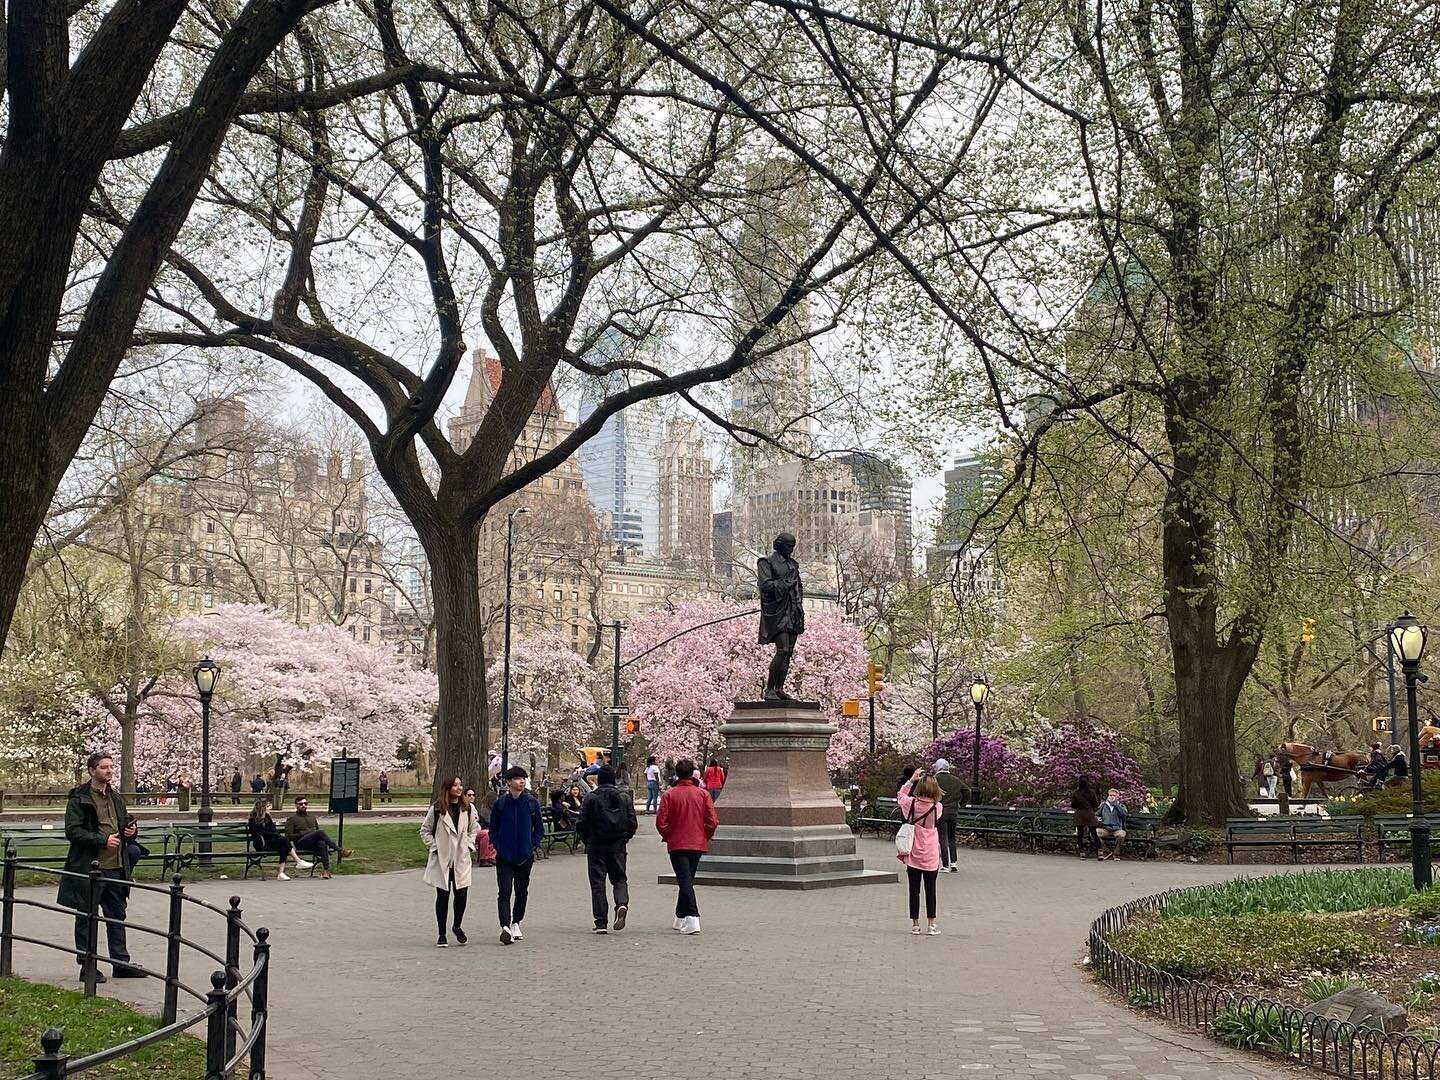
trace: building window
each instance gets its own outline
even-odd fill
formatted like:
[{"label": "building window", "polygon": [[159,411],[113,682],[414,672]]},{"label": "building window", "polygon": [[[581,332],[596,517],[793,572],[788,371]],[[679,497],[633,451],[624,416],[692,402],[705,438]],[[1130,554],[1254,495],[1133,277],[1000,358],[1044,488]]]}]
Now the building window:
[{"label": "building window", "polygon": [[348,591],[353,595],[357,593],[357,580],[352,577],[349,581]]},{"label": "building window", "polygon": [[372,581],[367,579],[364,584],[364,593],[367,595],[371,594],[372,590]]}]

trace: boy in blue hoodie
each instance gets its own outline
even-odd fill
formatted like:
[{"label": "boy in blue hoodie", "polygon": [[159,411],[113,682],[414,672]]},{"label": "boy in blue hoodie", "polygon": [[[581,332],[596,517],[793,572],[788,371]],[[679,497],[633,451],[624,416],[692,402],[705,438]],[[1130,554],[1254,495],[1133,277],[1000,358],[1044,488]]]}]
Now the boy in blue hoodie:
[{"label": "boy in blue hoodie", "polygon": [[[496,850],[495,866],[497,871],[498,911],[501,925],[500,943],[505,946],[523,938],[520,925],[526,912],[529,880],[535,853],[543,838],[544,828],[539,801],[526,789],[527,771],[519,766],[513,766],[504,774],[508,790],[497,798],[490,811],[489,838]],[[514,896],[513,911],[511,903],[512,889]]]}]

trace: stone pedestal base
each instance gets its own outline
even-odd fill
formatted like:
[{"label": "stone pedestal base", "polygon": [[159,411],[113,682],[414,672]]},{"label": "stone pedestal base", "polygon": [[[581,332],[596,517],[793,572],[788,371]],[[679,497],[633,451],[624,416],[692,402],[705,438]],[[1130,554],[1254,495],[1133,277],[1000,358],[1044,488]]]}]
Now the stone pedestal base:
[{"label": "stone pedestal base", "polygon": [[[720,727],[730,754],[730,770],[717,810],[721,824],[699,869],[695,884],[799,890],[897,882],[897,872],[865,870],[863,860],[857,855],[855,837],[845,823],[845,810],[832,788],[825,762],[826,746],[835,729],[822,719],[816,702],[736,702],[730,722]],[[661,875],[661,883],[674,883],[674,875]]]}]

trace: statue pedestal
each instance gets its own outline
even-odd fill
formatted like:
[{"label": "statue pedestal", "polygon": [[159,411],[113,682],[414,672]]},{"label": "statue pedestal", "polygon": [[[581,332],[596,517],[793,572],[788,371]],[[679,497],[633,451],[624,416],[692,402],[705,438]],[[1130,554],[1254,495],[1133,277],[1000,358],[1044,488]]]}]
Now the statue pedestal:
[{"label": "statue pedestal", "polygon": [[[845,822],[845,810],[831,784],[824,757],[829,739],[836,729],[822,718],[818,703],[794,701],[736,702],[730,721],[721,727],[730,756],[730,770],[717,809],[720,825],[699,868],[695,884],[797,890],[898,882],[897,871],[867,871],[856,849],[856,839]],[[674,883],[674,875],[662,875],[661,883]]]}]

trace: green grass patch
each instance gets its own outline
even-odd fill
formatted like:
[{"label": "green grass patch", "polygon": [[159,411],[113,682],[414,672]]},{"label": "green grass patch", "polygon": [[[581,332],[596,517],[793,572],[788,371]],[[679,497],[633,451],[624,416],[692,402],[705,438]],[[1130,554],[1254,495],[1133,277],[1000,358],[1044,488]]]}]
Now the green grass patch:
[{"label": "green grass patch", "polygon": [[[366,823],[346,824],[344,843],[356,853],[337,867],[331,865],[337,875],[368,874],[423,867],[426,862],[426,851],[419,835],[420,813],[414,823]],[[243,861],[223,859],[208,867],[192,864],[183,872],[184,881],[215,880],[223,874],[233,879],[243,873]],[[64,856],[68,847],[63,842],[56,845],[28,845],[19,849],[20,861]],[[142,882],[161,881],[160,860],[141,862],[137,876]],[[57,879],[51,875],[21,872],[16,881],[21,885],[54,885]],[[331,820],[325,823],[326,830],[333,839],[339,840],[338,831]],[[276,865],[272,858],[262,868],[262,874],[273,876]],[[160,840],[154,837],[156,854],[160,851]],[[46,863],[59,869],[60,863]]]},{"label": "green grass patch", "polygon": [[1300,970],[1344,970],[1383,951],[1379,941],[1349,927],[1335,916],[1303,912],[1260,912],[1243,915],[1170,917],[1148,925],[1132,925],[1112,936],[1111,943],[1123,953],[1171,974],[1192,978],[1221,977],[1253,977],[1267,982],[1284,973]]},{"label": "green grass patch", "polygon": [[[159,1021],[122,1004],[102,997],[87,999],[79,992],[13,979],[0,979],[0,1077],[28,1075],[32,1070],[32,1059],[40,1053],[40,1035],[49,1027],[58,1027],[64,1031],[62,1050],[74,1059],[126,1042],[159,1027]],[[184,1033],[82,1075],[103,1080],[161,1076],[178,1080],[198,1080],[205,1075],[204,1047],[200,1040]]]},{"label": "green grass patch", "polygon": [[1213,887],[1186,892],[1171,899],[1161,914],[1165,918],[1230,915],[1273,912],[1343,912],[1398,906],[1414,893],[1409,870],[1402,868],[1377,868],[1362,870],[1320,871],[1235,880]]}]

